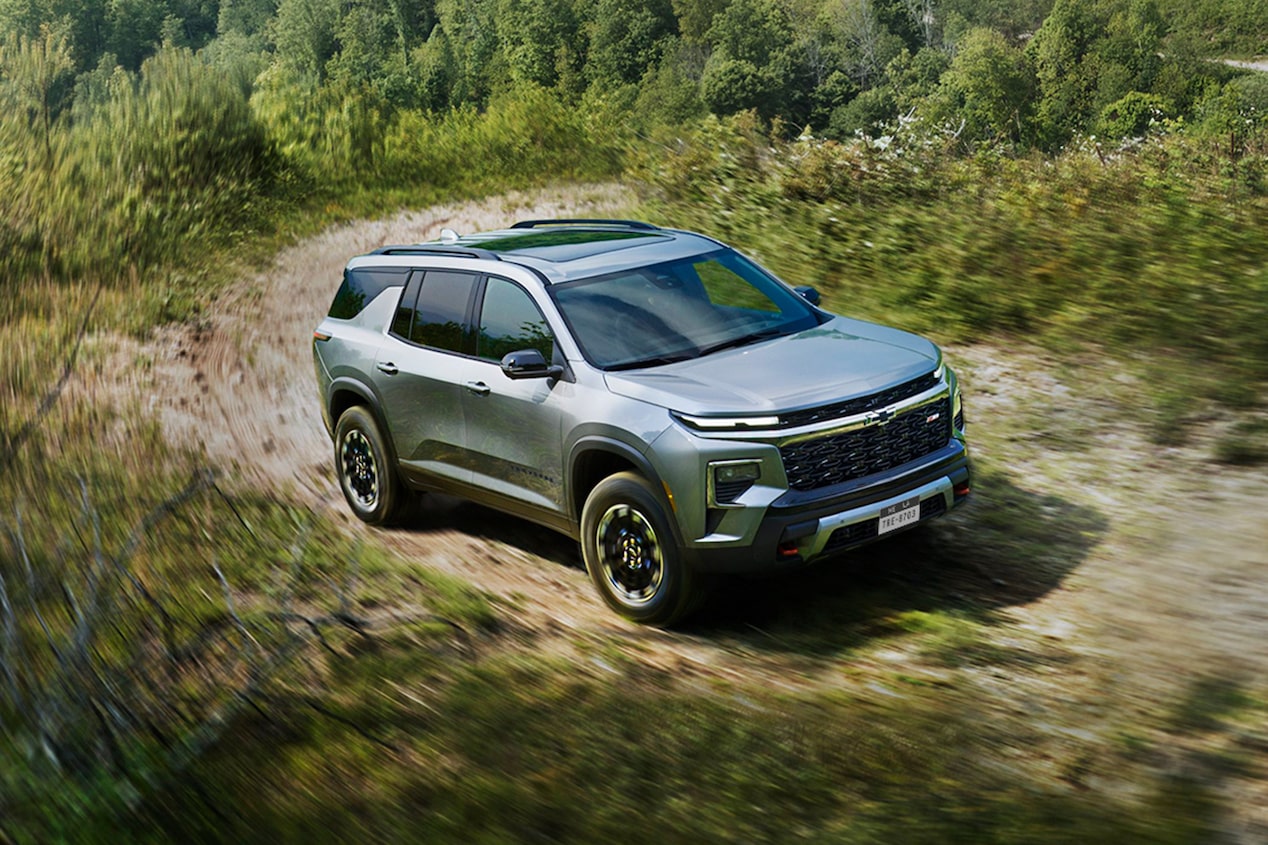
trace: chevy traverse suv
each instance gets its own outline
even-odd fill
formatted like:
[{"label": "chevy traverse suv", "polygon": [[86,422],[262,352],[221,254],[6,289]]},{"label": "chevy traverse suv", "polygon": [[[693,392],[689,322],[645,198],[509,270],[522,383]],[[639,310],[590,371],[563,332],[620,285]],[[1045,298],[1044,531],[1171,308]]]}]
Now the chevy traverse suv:
[{"label": "chevy traverse suv", "polygon": [[371,525],[394,522],[414,492],[436,489],[535,521],[579,540],[588,573],[608,605],[633,620],[667,626],[691,611],[711,574],[774,571],[859,546],[943,514],[969,496],[970,472],[958,380],[934,343],[903,331],[825,312],[813,287],[793,289],[733,249],[702,235],[625,220],[520,221],[509,229],[460,237],[447,230],[439,242],[386,247],[350,260],[328,315],[314,331],[314,360],[325,424],[333,439],[336,472],[347,502],[358,517]]}]

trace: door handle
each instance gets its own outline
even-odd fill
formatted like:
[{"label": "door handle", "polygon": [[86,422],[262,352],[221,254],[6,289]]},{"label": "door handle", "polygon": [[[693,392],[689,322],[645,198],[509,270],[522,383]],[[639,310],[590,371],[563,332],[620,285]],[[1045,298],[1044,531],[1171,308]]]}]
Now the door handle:
[{"label": "door handle", "polygon": [[378,362],[376,365],[379,370],[388,375],[396,375],[399,371],[396,365],[391,362]]},{"label": "door handle", "polygon": [[491,388],[481,381],[475,382],[466,382],[465,388],[476,395],[485,396],[491,392]]}]

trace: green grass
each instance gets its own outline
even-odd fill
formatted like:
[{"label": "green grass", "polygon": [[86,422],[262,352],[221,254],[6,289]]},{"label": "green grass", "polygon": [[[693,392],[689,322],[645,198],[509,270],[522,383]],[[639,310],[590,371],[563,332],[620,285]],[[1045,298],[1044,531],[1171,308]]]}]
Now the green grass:
[{"label": "green grass", "polygon": [[[1157,777],[1137,803],[1031,783],[1000,765],[1004,738],[966,701],[946,692],[910,694],[886,706],[842,695],[783,696],[727,686],[706,694],[681,690],[672,676],[649,680],[645,671],[600,678],[551,661],[510,656],[465,664],[429,659],[411,643],[384,643],[372,658],[343,658],[341,687],[330,696],[337,720],[306,708],[302,695],[273,697],[181,781],[146,802],[129,835],[139,841],[231,839],[247,843],[296,839],[453,842],[840,842],[1199,842],[1211,833],[1213,801],[1203,788]],[[190,800],[189,784],[197,782],[212,800]]]}]

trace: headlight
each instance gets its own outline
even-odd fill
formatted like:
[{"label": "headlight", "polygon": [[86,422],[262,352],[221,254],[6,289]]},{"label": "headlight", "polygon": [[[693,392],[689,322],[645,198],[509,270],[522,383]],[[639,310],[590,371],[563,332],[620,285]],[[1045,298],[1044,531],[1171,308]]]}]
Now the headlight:
[{"label": "headlight", "polygon": [[730,506],[761,477],[760,461],[750,460],[737,460],[735,461],[713,462],[709,463],[708,494],[708,502],[710,506]]}]

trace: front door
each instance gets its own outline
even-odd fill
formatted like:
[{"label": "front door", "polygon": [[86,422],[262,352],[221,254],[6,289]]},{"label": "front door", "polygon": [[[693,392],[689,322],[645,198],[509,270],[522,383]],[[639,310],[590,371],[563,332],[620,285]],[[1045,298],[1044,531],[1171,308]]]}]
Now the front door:
[{"label": "front door", "polygon": [[515,283],[492,276],[486,282],[476,321],[475,358],[464,363],[462,388],[467,448],[475,485],[552,512],[563,512],[562,407],[573,394],[573,385],[565,381],[545,378],[511,380],[500,369],[501,358],[510,351],[537,348],[548,362],[554,360],[554,338],[549,325],[530,295]]}]

